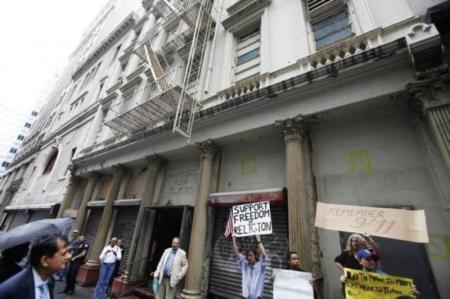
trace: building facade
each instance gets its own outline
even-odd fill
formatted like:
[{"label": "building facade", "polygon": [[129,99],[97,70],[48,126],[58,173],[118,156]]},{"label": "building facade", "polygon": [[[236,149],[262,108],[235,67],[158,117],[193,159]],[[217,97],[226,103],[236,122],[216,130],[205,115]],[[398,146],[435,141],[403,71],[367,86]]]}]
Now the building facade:
[{"label": "building facade", "polygon": [[[444,1],[258,0],[109,1],[74,53],[20,153],[0,181],[2,224],[4,231],[39,218],[71,216],[75,219],[75,226],[85,234],[91,249],[78,277],[82,284],[95,284],[99,265],[98,254],[112,235],[123,239],[127,253],[121,266],[123,279],[114,283],[113,294],[118,295],[147,279],[173,236],[180,236],[183,248],[188,252],[189,268],[182,290],[183,298],[240,298],[240,275],[232,256],[231,242],[223,236],[230,206],[254,200],[270,200],[275,233],[262,237],[270,257],[270,268],[286,268],[287,251],[299,251],[304,269],[324,277],[320,290],[325,298],[340,298],[339,272],[333,258],[341,252],[348,234],[314,228],[316,202],[426,210],[430,244],[420,244],[379,238],[385,271],[400,276],[412,277],[426,298],[449,297],[450,173],[450,82],[439,30],[427,16],[429,9],[439,7],[434,14],[448,14]],[[267,275],[264,293],[269,299],[272,295],[272,283]],[[251,246],[252,240],[242,239],[240,246]]]}]

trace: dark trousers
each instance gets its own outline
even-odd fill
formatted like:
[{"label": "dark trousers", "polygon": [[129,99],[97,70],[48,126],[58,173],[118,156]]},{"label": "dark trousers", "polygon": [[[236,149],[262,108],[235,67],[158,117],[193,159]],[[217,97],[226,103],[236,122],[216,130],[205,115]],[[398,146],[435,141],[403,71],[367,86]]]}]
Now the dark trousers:
[{"label": "dark trousers", "polygon": [[76,277],[79,269],[82,264],[82,262],[74,261],[76,262],[70,262],[69,267],[66,278],[66,284],[65,291],[74,291],[75,289],[75,287]]}]

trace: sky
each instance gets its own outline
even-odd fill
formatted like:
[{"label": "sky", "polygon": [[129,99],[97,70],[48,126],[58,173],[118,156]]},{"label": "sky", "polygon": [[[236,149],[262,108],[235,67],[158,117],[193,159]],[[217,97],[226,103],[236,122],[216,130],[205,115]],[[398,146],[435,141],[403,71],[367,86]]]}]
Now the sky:
[{"label": "sky", "polygon": [[[75,1],[63,0],[23,0],[21,1],[0,1],[0,35],[1,39],[0,48],[0,146],[12,136],[16,135],[15,128],[22,126],[22,119],[31,113],[36,103],[50,89],[51,83],[56,81],[57,75],[63,68],[67,62],[69,56],[81,40],[83,33],[108,0],[79,0]],[[0,152],[0,156],[4,153]]]}]

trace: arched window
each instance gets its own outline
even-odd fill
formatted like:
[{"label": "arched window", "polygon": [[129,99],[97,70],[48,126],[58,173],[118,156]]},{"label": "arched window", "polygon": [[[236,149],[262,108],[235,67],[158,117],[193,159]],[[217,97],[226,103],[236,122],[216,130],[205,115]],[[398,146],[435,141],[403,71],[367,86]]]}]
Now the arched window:
[{"label": "arched window", "polygon": [[44,175],[50,173],[54,165],[58,154],[58,150],[55,150],[50,156],[44,169],[43,174]]}]

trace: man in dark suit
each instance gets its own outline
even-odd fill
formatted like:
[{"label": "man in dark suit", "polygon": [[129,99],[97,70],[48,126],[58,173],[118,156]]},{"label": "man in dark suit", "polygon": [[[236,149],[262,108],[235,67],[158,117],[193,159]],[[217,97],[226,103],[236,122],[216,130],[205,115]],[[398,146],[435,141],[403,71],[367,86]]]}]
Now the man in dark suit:
[{"label": "man in dark suit", "polygon": [[16,298],[27,299],[25,298],[53,299],[53,289],[54,283],[52,275],[64,268],[67,261],[70,258],[68,242],[66,238],[58,235],[46,236],[37,239],[31,248],[29,257],[31,266],[18,273],[1,284],[0,285],[0,298],[5,299],[12,299]]}]

